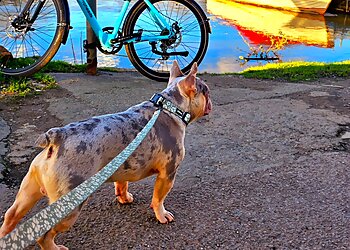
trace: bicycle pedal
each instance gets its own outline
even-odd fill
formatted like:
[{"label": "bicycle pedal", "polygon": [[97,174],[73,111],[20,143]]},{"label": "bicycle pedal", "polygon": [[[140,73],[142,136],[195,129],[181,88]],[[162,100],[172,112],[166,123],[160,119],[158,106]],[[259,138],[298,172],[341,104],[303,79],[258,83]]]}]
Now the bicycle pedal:
[{"label": "bicycle pedal", "polygon": [[83,40],[83,52],[86,53],[87,53],[87,40],[85,40],[87,39]]},{"label": "bicycle pedal", "polygon": [[98,44],[95,42],[88,44],[86,39],[84,40],[83,41],[83,52],[86,53],[87,53],[88,49],[94,49],[96,48]]},{"label": "bicycle pedal", "polygon": [[115,27],[105,27],[101,29],[103,30],[101,31],[111,34],[113,32],[114,28]]}]

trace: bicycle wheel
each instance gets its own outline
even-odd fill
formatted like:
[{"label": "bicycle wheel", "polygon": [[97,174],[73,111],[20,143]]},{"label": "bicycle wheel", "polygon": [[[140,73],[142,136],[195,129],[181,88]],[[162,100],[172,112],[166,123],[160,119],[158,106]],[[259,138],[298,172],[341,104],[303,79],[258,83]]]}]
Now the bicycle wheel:
[{"label": "bicycle wheel", "polygon": [[[60,0],[46,0],[38,14],[37,18],[33,18],[34,14],[38,9],[38,5],[43,2],[40,0],[0,0],[0,71],[6,75],[19,76],[28,76],[38,71],[49,62],[56,53],[60,46],[64,32],[65,27],[60,24],[64,23],[64,7]],[[26,5],[29,1],[31,2],[27,12],[20,15]]]},{"label": "bicycle wheel", "polygon": [[[151,0],[152,3],[175,31],[176,35],[170,39],[153,42],[134,42],[126,44],[126,51],[129,59],[137,70],[144,75],[154,80],[161,81],[167,81],[169,77],[169,71],[174,60],[177,60],[183,73],[187,73],[194,62],[200,63],[204,57],[208,46],[210,29],[207,17],[197,3],[191,0]],[[168,29],[161,30],[152,17],[147,6],[143,1],[138,1],[130,11],[126,19],[123,31],[127,35],[135,34],[142,30],[142,36],[152,36],[169,34]]]}]

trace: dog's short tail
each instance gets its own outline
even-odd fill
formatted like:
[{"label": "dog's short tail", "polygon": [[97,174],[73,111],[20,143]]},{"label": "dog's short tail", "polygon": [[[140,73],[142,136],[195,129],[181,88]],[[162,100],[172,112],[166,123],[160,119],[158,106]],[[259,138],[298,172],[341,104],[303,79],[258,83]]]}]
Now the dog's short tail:
[{"label": "dog's short tail", "polygon": [[63,139],[63,134],[60,128],[53,128],[42,134],[38,137],[38,138],[35,143],[38,147],[45,148],[49,146],[50,145],[59,145]]}]

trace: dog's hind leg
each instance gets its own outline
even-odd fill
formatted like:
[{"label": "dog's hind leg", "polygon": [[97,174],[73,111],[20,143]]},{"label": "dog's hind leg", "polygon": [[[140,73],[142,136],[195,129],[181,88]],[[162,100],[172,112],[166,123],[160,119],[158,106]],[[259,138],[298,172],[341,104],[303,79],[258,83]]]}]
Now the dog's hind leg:
[{"label": "dog's hind leg", "polygon": [[[45,234],[37,240],[38,244],[40,245],[41,249],[50,250],[58,250],[58,249],[62,250],[69,249],[61,245],[56,245],[54,241],[57,234],[62,233],[69,230],[74,223],[77,219],[83,206],[86,202],[86,200],[72,211],[68,216],[63,219],[53,227]],[[46,182],[47,191],[47,195],[49,199],[49,203],[50,205],[55,202],[61,197],[69,192],[78,185],[80,184],[81,180],[78,178],[77,182],[73,185],[69,181],[67,182],[55,180],[54,184]],[[58,187],[58,183],[60,183]]]},{"label": "dog's hind leg", "polygon": [[21,184],[13,205],[9,208],[5,214],[4,221],[0,229],[0,238],[4,237],[14,229],[18,223],[31,208],[36,204],[39,199],[43,197],[43,195],[40,191],[40,187],[35,178],[35,175],[32,166],[29,171],[24,178]]},{"label": "dog's hind leg", "polygon": [[126,204],[134,202],[133,201],[133,196],[132,194],[128,192],[128,182],[126,181],[124,182],[114,182],[115,188],[115,194],[117,197],[118,202],[122,204]]},{"label": "dog's hind leg", "polygon": [[41,248],[41,249],[48,250],[65,250],[69,249],[61,245],[56,245],[54,241],[55,237],[58,233],[61,233],[66,231],[70,229],[70,227],[74,224],[78,217],[80,213],[83,204],[77,208],[68,216],[56,225],[50,230],[45,234],[37,241]]}]

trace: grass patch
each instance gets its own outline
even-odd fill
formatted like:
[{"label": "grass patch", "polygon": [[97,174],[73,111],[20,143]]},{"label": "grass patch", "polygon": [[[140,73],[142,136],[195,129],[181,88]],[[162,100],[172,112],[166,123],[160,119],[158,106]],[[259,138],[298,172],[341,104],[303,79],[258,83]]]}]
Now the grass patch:
[{"label": "grass patch", "polygon": [[9,77],[1,75],[0,78],[0,97],[7,96],[14,96],[25,97],[25,96],[37,94],[46,89],[50,89],[58,87],[54,78],[48,74],[42,73],[37,73],[29,78],[25,77]]},{"label": "grass patch", "polygon": [[283,80],[295,82],[316,80],[325,77],[329,78],[338,77],[346,77],[350,76],[350,61],[342,61],[344,62],[330,63],[308,62],[294,62],[274,64],[269,64],[262,66],[253,67],[236,74],[249,78],[264,79]]},{"label": "grass patch", "polygon": [[82,73],[86,72],[86,69],[87,65],[85,64],[71,64],[67,62],[61,61],[51,61],[40,71],[48,73],[52,72],[59,73]]},{"label": "grass patch", "polygon": [[[86,72],[87,64],[71,64],[67,62],[61,61],[50,61],[42,70],[43,72],[50,73],[84,73]],[[98,70],[109,72],[121,72],[130,71],[129,69],[127,70],[118,68],[110,67],[98,67]]]},{"label": "grass patch", "polygon": [[[75,65],[62,61],[50,61],[40,72],[36,73],[29,77],[13,77],[7,76],[0,74],[0,97],[2,96],[24,97],[30,95],[39,94],[42,90],[57,88],[58,86],[54,78],[47,73],[53,72],[74,73],[78,73],[85,72],[86,68],[86,65]],[[15,62],[20,65],[20,64],[27,65],[29,61],[22,60],[24,61],[18,60]]]},{"label": "grass patch", "polygon": [[9,78],[4,78],[6,79],[4,83],[3,81],[1,84],[1,95],[20,96],[26,96],[32,92],[32,88],[30,86],[30,81],[29,81],[25,78],[21,79]]}]

